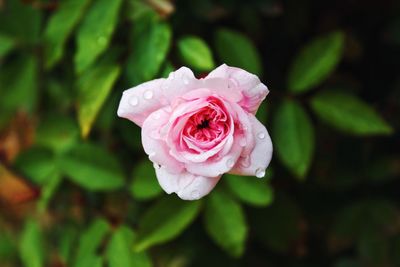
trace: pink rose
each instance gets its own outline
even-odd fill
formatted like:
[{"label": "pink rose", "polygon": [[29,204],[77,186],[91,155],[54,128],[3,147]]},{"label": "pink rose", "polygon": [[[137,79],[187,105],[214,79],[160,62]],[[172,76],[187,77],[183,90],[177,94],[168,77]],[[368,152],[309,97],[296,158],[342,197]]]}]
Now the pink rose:
[{"label": "pink rose", "polygon": [[145,151],[154,165],[159,183],[168,194],[174,192],[181,198],[187,200],[199,199],[211,191],[224,173],[256,176],[260,178],[264,176],[272,155],[272,143],[266,128],[256,119],[255,114],[260,104],[265,98],[269,91],[265,85],[261,83],[258,77],[241,69],[228,66],[224,64],[214,70],[204,79],[197,79],[189,68],[183,67],[172,73],[166,78],[153,80],[124,91],[118,110],[118,116],[129,119],[142,128],[142,142]]}]

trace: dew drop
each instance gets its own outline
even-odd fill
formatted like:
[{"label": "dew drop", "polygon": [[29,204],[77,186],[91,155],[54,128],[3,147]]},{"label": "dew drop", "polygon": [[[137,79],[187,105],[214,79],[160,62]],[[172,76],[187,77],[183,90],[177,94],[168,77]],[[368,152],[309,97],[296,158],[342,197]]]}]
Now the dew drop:
[{"label": "dew drop", "polygon": [[229,159],[228,159],[226,163],[227,167],[232,168],[235,164],[234,160],[231,158]]},{"label": "dew drop", "polygon": [[150,160],[152,158],[156,155],[156,152],[152,151],[148,154]]},{"label": "dew drop", "polygon": [[256,169],[256,170],[255,174],[257,178],[263,178],[265,175],[265,170],[261,168],[260,168]]},{"label": "dew drop", "polygon": [[129,101],[129,104],[132,106],[137,106],[139,102],[139,100],[136,96],[132,96]]},{"label": "dew drop", "polygon": [[153,92],[149,90],[145,91],[143,95],[144,99],[150,100],[153,96]]},{"label": "dew drop", "polygon": [[191,192],[191,196],[193,199],[197,199],[201,196],[200,195],[199,191],[195,190]]},{"label": "dew drop", "polygon": [[266,135],[265,134],[264,132],[261,132],[257,134],[258,138],[260,139],[264,139]]}]

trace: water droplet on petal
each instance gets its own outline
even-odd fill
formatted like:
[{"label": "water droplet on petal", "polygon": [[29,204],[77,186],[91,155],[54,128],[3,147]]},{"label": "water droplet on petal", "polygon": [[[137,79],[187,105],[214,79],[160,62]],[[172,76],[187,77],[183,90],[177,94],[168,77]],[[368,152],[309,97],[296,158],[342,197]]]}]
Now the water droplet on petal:
[{"label": "water droplet on petal", "polygon": [[260,139],[264,139],[266,135],[265,134],[264,132],[261,132],[257,134],[258,138]]},{"label": "water droplet on petal", "polygon": [[265,169],[259,168],[257,169],[256,170],[255,174],[257,178],[263,178],[265,175]]},{"label": "water droplet on petal", "polygon": [[154,163],[153,166],[155,169],[160,169],[161,167],[162,166],[156,163]]},{"label": "water droplet on petal", "polygon": [[191,192],[191,196],[193,199],[197,199],[201,196],[200,195],[199,191],[195,190]]},{"label": "water droplet on petal", "polygon": [[139,100],[136,96],[132,96],[129,101],[129,104],[132,106],[137,106],[139,102]]},{"label": "water droplet on petal", "polygon": [[154,157],[156,154],[156,152],[152,151],[148,154],[148,155],[150,159]]},{"label": "water droplet on petal", "polygon": [[150,100],[153,96],[153,92],[149,90],[148,90],[144,92],[143,97],[148,100]]},{"label": "water droplet on petal", "polygon": [[234,160],[231,158],[229,159],[228,159],[226,163],[227,167],[232,168],[235,164]]}]

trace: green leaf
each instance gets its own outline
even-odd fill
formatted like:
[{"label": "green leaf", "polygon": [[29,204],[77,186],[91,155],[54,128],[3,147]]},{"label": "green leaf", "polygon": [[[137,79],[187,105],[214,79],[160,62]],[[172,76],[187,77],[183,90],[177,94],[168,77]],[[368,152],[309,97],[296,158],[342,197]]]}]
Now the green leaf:
[{"label": "green leaf", "polygon": [[44,258],[44,254],[43,239],[41,231],[38,224],[32,220],[28,220],[25,224],[24,228],[23,228],[21,237],[19,243],[20,255],[22,263],[26,267],[41,267],[45,266],[44,263],[45,259]]},{"label": "green leaf", "polygon": [[38,206],[39,211],[45,211],[51,199],[56,192],[60,185],[62,181],[62,177],[61,176],[58,172],[54,174],[49,178],[48,178],[46,183],[42,186],[40,198],[37,204]]},{"label": "green leaf", "polygon": [[38,93],[37,90],[37,74],[38,68],[37,59],[29,54],[21,54],[8,65],[3,67],[0,73],[0,92],[1,96],[0,101],[0,112],[13,112],[17,109],[22,109],[26,111],[32,112],[35,108],[37,104]]},{"label": "green leaf", "polygon": [[220,29],[216,32],[215,41],[216,50],[221,61],[229,65],[242,68],[248,71],[257,75],[262,75],[262,68],[261,57],[258,52],[256,47],[250,39],[241,33],[232,30],[226,29]]},{"label": "green leaf", "polygon": [[86,267],[90,266],[91,267],[102,267],[103,265],[103,261],[101,257],[99,256],[94,255],[90,254],[91,255],[86,255],[80,260],[76,263],[75,267]]},{"label": "green leaf", "polygon": [[77,123],[71,118],[64,115],[58,114],[54,114],[44,117],[41,121],[37,130],[36,137],[36,144],[40,146],[45,147],[54,151],[55,152],[65,152],[75,144],[76,144],[79,139],[79,129]]},{"label": "green leaf", "polygon": [[101,219],[96,219],[89,227],[81,236],[79,242],[75,259],[75,267],[100,266],[101,266],[102,259],[96,256],[96,251],[101,245],[107,234],[110,230],[110,226],[105,220]]},{"label": "green leaf", "polygon": [[334,71],[342,56],[343,52],[345,36],[342,32],[336,31],[323,36],[317,37],[300,50],[300,51],[295,58],[289,70],[288,83],[289,90],[295,93],[300,93],[305,92],[320,84],[322,82]]},{"label": "green leaf", "polygon": [[96,0],[86,14],[77,34],[77,52],[74,59],[77,73],[81,73],[94,63],[97,58],[106,50],[110,42],[113,33],[118,21],[119,15],[118,17],[119,10],[123,1],[119,0],[110,1],[106,0]]},{"label": "green leaf", "polygon": [[10,37],[2,34],[0,34],[0,59],[5,56],[13,49],[15,45],[15,41]]},{"label": "green leaf", "polygon": [[343,132],[358,135],[390,135],[393,131],[390,125],[386,122],[367,104],[356,97],[350,94],[343,92],[330,90],[326,90],[319,93],[311,99],[311,107],[321,120]]},{"label": "green leaf", "polygon": [[270,204],[273,200],[273,190],[264,179],[259,179],[252,177],[247,177],[229,174],[225,174],[223,179],[227,184],[230,190],[236,197],[242,201],[251,205],[258,206],[266,206]]},{"label": "green leaf", "polygon": [[1,32],[13,38],[17,43],[30,44],[36,44],[40,41],[41,21],[42,16],[39,8],[35,8],[32,3],[25,3],[19,0],[7,0],[7,3],[4,4],[4,7],[0,8],[0,32]]},{"label": "green leaf", "polygon": [[197,216],[200,210],[200,201],[183,201],[175,196],[170,196],[161,199],[147,211],[141,219],[139,225],[139,229],[137,239],[135,240],[134,249],[137,251],[142,251],[153,245],[164,243],[177,237]]},{"label": "green leaf", "polygon": [[133,45],[132,43],[133,50],[127,61],[127,76],[130,82],[134,85],[136,85],[149,80],[155,77],[159,71],[165,59],[170,47],[171,41],[171,29],[169,25],[165,23],[143,20],[138,20],[137,25],[133,34]]},{"label": "green leaf", "polygon": [[72,148],[67,154],[63,155],[61,160],[59,162],[61,168],[63,172],[69,179],[88,190],[97,191],[108,191],[118,189],[124,185],[124,175],[118,160],[111,154],[101,147],[90,144],[80,144]]},{"label": "green leaf", "polygon": [[150,17],[154,19],[156,19],[159,17],[155,9],[151,4],[151,3],[139,0],[132,0],[127,2],[127,14],[128,18],[134,22],[134,23],[143,18],[144,17]]},{"label": "green leaf", "polygon": [[78,110],[78,119],[81,130],[82,137],[86,137],[89,133],[96,117],[111,91],[115,82],[119,76],[121,70],[119,66],[114,64],[110,64],[108,60],[105,60],[90,69],[81,76],[78,82],[78,99],[79,103]]},{"label": "green leaf", "polygon": [[21,153],[16,160],[15,165],[18,170],[27,178],[37,184],[41,185],[41,192],[39,201],[37,203],[39,211],[44,211],[52,197],[61,183],[62,179],[60,169],[58,165],[57,158],[55,154],[51,150],[41,147],[33,147]]},{"label": "green leaf", "polygon": [[75,248],[76,243],[77,245],[78,235],[78,230],[74,227],[69,226],[71,225],[66,225],[64,224],[59,232],[59,235],[57,239],[57,250],[62,261],[68,266],[72,266],[72,264],[70,264],[73,259],[72,254],[72,252]]},{"label": "green leaf", "polygon": [[94,127],[99,130],[103,132],[108,132],[112,130],[114,125],[119,118],[115,115],[115,111],[119,108],[118,107],[121,96],[120,92],[116,90],[108,97],[98,115],[95,122]]},{"label": "green leaf", "polygon": [[159,195],[162,191],[162,190],[158,183],[157,177],[156,177],[154,168],[152,163],[148,160],[140,162],[136,165],[132,173],[133,180],[130,189],[131,193],[136,199],[141,200],[146,200],[151,199]]},{"label": "green leaf", "polygon": [[207,198],[205,213],[205,226],[208,233],[218,245],[222,247],[226,252],[235,257],[240,257],[244,252],[248,231],[244,213],[241,206],[237,202],[224,192],[215,191]]},{"label": "green leaf", "polygon": [[167,61],[164,65],[162,69],[161,74],[160,76],[164,78],[167,78],[171,72],[175,71],[175,69],[171,62]]},{"label": "green leaf", "polygon": [[211,51],[206,42],[200,38],[195,36],[185,36],[178,41],[178,49],[183,62],[189,66],[201,71],[207,71],[213,69],[215,66]]},{"label": "green leaf", "polygon": [[59,3],[57,11],[52,15],[48,23],[44,33],[45,45],[45,49],[46,67],[50,68],[56,64],[63,56],[65,43],[68,38],[77,24],[81,18],[85,9],[89,5],[90,0],[64,0]]},{"label": "green leaf", "polygon": [[16,255],[18,255],[16,245],[12,235],[11,236],[10,232],[5,229],[0,229],[0,237],[1,235],[0,244],[0,262],[5,262],[10,261],[15,258]]},{"label": "green leaf", "polygon": [[137,266],[144,267],[151,267],[152,265],[151,261],[149,257],[146,253],[142,252],[136,252],[132,251],[132,247],[135,235],[132,230],[125,226],[120,226],[114,233],[109,243],[107,250],[107,256],[110,267],[121,267],[119,266],[128,267],[133,267]]},{"label": "green leaf", "polygon": [[285,100],[277,109],[273,122],[273,138],[275,147],[277,154],[282,162],[293,174],[299,178],[304,178],[308,171],[312,161],[315,143],[314,130],[312,123],[302,106],[293,100]]},{"label": "green leaf", "polygon": [[51,151],[47,149],[37,147],[33,147],[19,155],[17,159],[15,164],[17,168],[21,171],[23,175],[27,177],[34,182],[41,185],[46,184],[52,177],[58,173],[58,167],[56,161],[55,155]]}]

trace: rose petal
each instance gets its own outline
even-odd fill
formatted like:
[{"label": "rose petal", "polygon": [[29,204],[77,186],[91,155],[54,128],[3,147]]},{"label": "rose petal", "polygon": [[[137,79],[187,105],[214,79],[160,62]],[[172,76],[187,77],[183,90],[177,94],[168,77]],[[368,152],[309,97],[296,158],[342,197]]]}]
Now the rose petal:
[{"label": "rose petal", "polygon": [[171,73],[167,79],[158,79],[150,81],[124,91],[117,112],[118,116],[128,119],[140,126],[141,126],[146,118],[153,112],[161,108],[170,105],[179,96],[192,90],[196,85],[197,80],[194,76],[192,71],[186,67],[182,67],[176,71]]},{"label": "rose petal", "polygon": [[128,90],[124,91],[117,112],[118,116],[128,119],[135,123],[139,126],[141,126],[146,118],[153,112],[159,109],[163,106],[161,101],[163,97],[161,90],[162,85],[166,79],[157,79],[139,85]]},{"label": "rose petal", "polygon": [[243,157],[239,160],[235,166],[230,172],[230,173],[234,174],[256,176],[260,178],[265,175],[265,170],[268,166],[271,160],[272,156],[273,149],[271,140],[267,130],[255,117],[255,115],[249,114],[249,118],[252,125],[252,132],[256,143],[253,150],[249,156]]},{"label": "rose petal", "polygon": [[[191,151],[183,151],[179,150],[178,141],[180,132],[181,132],[187,120],[191,115],[195,113],[201,108],[209,105],[209,103],[203,99],[197,99],[189,102],[185,102],[176,107],[170,117],[168,125],[164,128],[168,128],[168,136],[166,137],[167,145],[171,148],[170,153],[171,155],[181,162],[188,163],[204,162],[209,158],[215,155],[224,149],[230,150],[233,142],[227,138],[226,138],[209,150],[202,153],[196,154]],[[230,130],[226,135],[232,137],[234,133],[234,123],[232,119],[230,119]],[[226,109],[227,103],[221,99],[220,99],[224,109]],[[203,93],[203,90],[195,90],[195,92]],[[227,114],[231,115],[228,111]]]},{"label": "rose petal", "polygon": [[163,90],[163,95],[167,100],[170,105],[174,103],[176,99],[186,93],[198,88],[198,81],[191,70],[186,67],[182,67],[175,71],[170,73],[168,77],[164,82],[162,86]]},{"label": "rose petal", "polygon": [[234,119],[237,123],[237,127],[240,129],[236,129],[236,132],[240,132],[241,136],[237,136],[237,143],[238,141],[241,146],[243,146],[242,156],[248,155],[253,151],[255,144],[255,139],[253,135],[252,128],[252,124],[250,121],[249,117],[249,113],[248,113],[241,108],[238,104],[234,103],[230,103],[230,105],[231,109],[235,111],[235,119]]},{"label": "rose petal", "polygon": [[199,81],[199,86],[206,88],[210,90],[214,93],[224,98],[225,99],[235,103],[240,101],[244,98],[243,97],[242,93],[238,90],[234,90],[229,82],[228,79],[220,78],[207,78]]},{"label": "rose petal", "polygon": [[219,77],[231,80],[230,87],[235,88],[240,91],[241,91],[243,95],[243,99],[239,103],[245,110],[251,113],[255,114],[258,108],[261,103],[265,98],[269,91],[267,87],[262,83],[257,76],[246,71],[240,68],[230,67],[225,64],[223,64],[211,72],[209,74],[205,79],[215,78]]},{"label": "rose petal", "polygon": [[165,109],[161,109],[154,112],[144,121],[142,129],[142,143],[145,151],[151,161],[164,167],[169,171],[173,173],[180,173],[185,166],[170,155],[170,149],[162,138],[159,132],[162,127],[167,123],[170,115]]},{"label": "rose petal", "polygon": [[192,173],[198,175],[209,177],[216,177],[221,175],[229,171],[234,167],[240,156],[243,148],[240,145],[237,138],[228,137],[232,143],[233,141],[232,147],[228,153],[224,156],[219,159],[212,160],[212,159],[208,160],[204,162],[194,163],[186,163],[185,165],[187,170]]},{"label": "rose petal", "polygon": [[157,178],[161,186],[167,194],[176,193],[181,199],[188,200],[195,200],[200,198],[208,194],[215,186],[219,182],[220,177],[214,177],[214,178],[199,176],[194,175],[188,172],[183,172],[179,174],[173,174],[169,172],[163,167],[158,168],[156,165],[156,172]]}]

